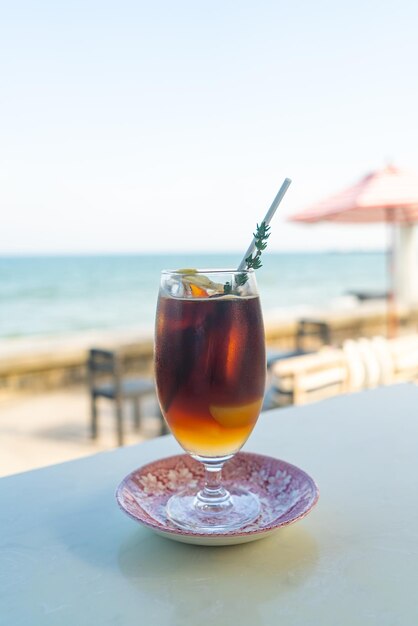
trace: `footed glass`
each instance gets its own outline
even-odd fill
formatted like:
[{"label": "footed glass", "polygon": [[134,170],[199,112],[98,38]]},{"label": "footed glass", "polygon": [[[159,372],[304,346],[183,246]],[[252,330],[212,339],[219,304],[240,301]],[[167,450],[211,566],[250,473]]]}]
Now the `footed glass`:
[{"label": "footed glass", "polygon": [[222,466],[239,451],[253,430],[260,412],[265,388],[265,345],[262,315],[254,271],[215,270],[162,271],[156,318],[155,367],[157,391],[161,409],[171,431],[183,449],[205,467],[205,484],[198,493],[193,486],[171,497],[167,505],[168,518],[178,527],[204,533],[217,533],[241,528],[256,519],[260,512],[260,504],[257,497],[236,485],[227,490],[222,483]]}]

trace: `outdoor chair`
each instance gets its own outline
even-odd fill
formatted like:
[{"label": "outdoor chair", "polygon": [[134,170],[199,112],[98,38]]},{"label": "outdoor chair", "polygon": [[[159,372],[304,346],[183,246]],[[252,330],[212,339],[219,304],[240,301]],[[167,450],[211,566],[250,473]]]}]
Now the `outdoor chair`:
[{"label": "outdoor chair", "polygon": [[375,354],[380,367],[380,384],[383,385],[391,384],[394,380],[394,362],[390,350],[388,339],[382,336],[375,336],[370,340],[371,346]]},{"label": "outdoor chair", "polygon": [[[98,420],[97,399],[101,397],[106,398],[114,402],[118,445],[123,445],[124,439],[123,406],[125,400],[132,402],[134,427],[137,431],[140,427],[141,415],[141,403],[144,397],[155,395],[155,386],[153,381],[143,378],[127,378],[123,377],[121,357],[115,352],[99,349],[90,349],[88,363],[88,375],[91,403],[91,432],[92,438],[97,438],[98,432]],[[166,424],[160,412],[159,417],[161,421],[161,433],[166,433]]]},{"label": "outdoor chair", "polygon": [[325,321],[311,318],[303,318],[298,321],[296,333],[296,349],[300,352],[306,351],[306,340],[309,340],[308,348],[312,349],[311,345],[313,340],[320,346],[331,344],[331,332],[329,324]]},{"label": "outdoor chair", "polygon": [[270,386],[264,399],[263,410],[294,404],[302,404],[346,392],[353,392],[401,381],[418,381],[418,335],[410,335],[388,340],[379,336],[370,339],[362,337],[355,340],[345,340],[341,349],[326,347],[314,353],[282,359],[272,363],[270,367],[271,377]]},{"label": "outdoor chair", "polygon": [[292,350],[267,350],[267,386],[262,407],[262,411],[266,411],[286,405],[291,403],[292,399],[292,390],[287,391],[283,390],[279,392],[275,386],[273,379],[272,371],[275,364],[280,361],[299,356],[312,353],[312,351],[307,351],[300,349],[296,349]]},{"label": "outdoor chair", "polygon": [[[362,364],[364,371],[364,380],[356,388],[368,388],[404,381],[418,381],[418,335],[408,335],[391,339],[380,336],[376,336],[371,339],[361,338],[355,341],[351,340],[344,342],[343,349],[349,361],[350,379],[350,390],[357,390],[353,384],[353,365],[354,355]],[[356,368],[360,368],[359,362]]]},{"label": "outdoor chair", "polygon": [[288,403],[301,404],[346,392],[348,388],[348,371],[345,356],[342,350],[331,348],[326,348],[315,353],[291,358],[279,361],[272,366],[272,394],[276,394],[276,400],[279,406]]},{"label": "outdoor chair", "polygon": [[374,388],[381,385],[390,384],[393,380],[393,364],[389,349],[388,342],[384,337],[376,336],[371,339],[363,337],[355,340],[351,339],[345,340],[342,347],[346,360],[348,371],[348,388],[350,392],[354,392],[369,388]]},{"label": "outdoor chair", "polygon": [[365,365],[357,341],[352,339],[348,339],[343,342],[342,348],[346,361],[349,380],[349,387],[351,392],[360,391],[366,387],[366,378],[367,374]]},{"label": "outdoor chair", "polygon": [[[313,345],[315,344],[316,348],[324,346],[330,342],[330,329],[328,324],[322,320],[303,318],[298,321],[296,333],[296,344],[294,349],[286,350],[269,350],[267,353],[267,387],[263,402],[262,411],[266,411],[293,403],[293,389],[277,388],[272,374],[274,366],[280,361],[288,360],[292,358],[314,353]],[[306,339],[308,339],[308,345],[306,345]]]},{"label": "outdoor chair", "polygon": [[387,341],[389,353],[392,360],[393,374],[393,378],[394,382],[403,381],[418,381],[418,335],[414,335],[408,335],[392,339]]}]

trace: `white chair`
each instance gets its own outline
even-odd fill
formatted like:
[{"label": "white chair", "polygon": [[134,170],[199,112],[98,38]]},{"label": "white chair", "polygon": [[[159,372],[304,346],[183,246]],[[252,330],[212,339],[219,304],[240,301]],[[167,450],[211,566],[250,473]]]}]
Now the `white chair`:
[{"label": "white chair", "polygon": [[393,362],[393,377],[395,381],[400,381],[407,380],[411,381],[418,380],[418,335],[410,335],[393,339],[388,342],[390,354]]},{"label": "white chair", "polygon": [[351,339],[349,339],[344,341],[342,348],[346,359],[348,374],[348,380],[349,390],[353,392],[363,389],[366,385],[366,370],[362,355],[357,342]]},{"label": "white chair", "polygon": [[301,404],[346,392],[348,388],[348,372],[344,353],[341,349],[326,348],[314,354],[299,356],[279,361],[272,366],[272,382],[273,388],[278,395],[282,394],[291,398],[294,404]]},{"label": "white chair", "polygon": [[379,363],[380,369],[380,384],[385,385],[391,384],[394,379],[394,361],[390,349],[388,340],[384,337],[380,336],[376,336],[371,339],[371,346]]},{"label": "white chair", "polygon": [[365,386],[369,388],[373,388],[379,385],[381,381],[381,373],[379,361],[374,351],[370,340],[365,338],[361,338],[356,341],[365,367],[366,377]]}]

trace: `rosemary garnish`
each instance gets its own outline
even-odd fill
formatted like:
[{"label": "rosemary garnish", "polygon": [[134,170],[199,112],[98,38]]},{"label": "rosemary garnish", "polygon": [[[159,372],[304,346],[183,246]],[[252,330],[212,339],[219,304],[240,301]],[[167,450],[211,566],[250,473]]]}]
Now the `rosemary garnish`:
[{"label": "rosemary garnish", "polygon": [[259,269],[262,265],[260,259],[262,252],[266,249],[267,245],[267,240],[270,235],[270,227],[263,221],[259,226],[257,223],[257,230],[253,235],[255,239],[255,244],[256,252],[254,256],[251,254],[245,259],[247,264],[247,269]]},{"label": "rosemary garnish", "polygon": [[[255,253],[245,258],[246,270],[253,269],[258,269],[263,266],[260,259],[262,252],[267,248],[267,240],[270,235],[270,226],[263,221],[260,225],[257,224],[256,232],[253,233],[254,239]],[[237,275],[235,282],[237,287],[244,285],[248,280],[248,275],[245,270]],[[233,288],[231,282],[226,282],[224,286],[224,294],[231,294]]]}]

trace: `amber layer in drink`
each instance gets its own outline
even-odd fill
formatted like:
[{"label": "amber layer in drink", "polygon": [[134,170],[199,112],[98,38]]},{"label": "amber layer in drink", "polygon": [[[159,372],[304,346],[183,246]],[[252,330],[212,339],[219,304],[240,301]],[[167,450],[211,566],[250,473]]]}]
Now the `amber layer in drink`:
[{"label": "amber layer in drink", "polygon": [[211,457],[231,454],[239,450],[252,431],[260,411],[264,392],[265,378],[265,345],[261,309],[258,297],[240,298],[221,298],[179,299],[161,296],[159,300],[156,328],[156,377],[158,396],[163,413],[172,432],[184,449],[193,454]]}]

